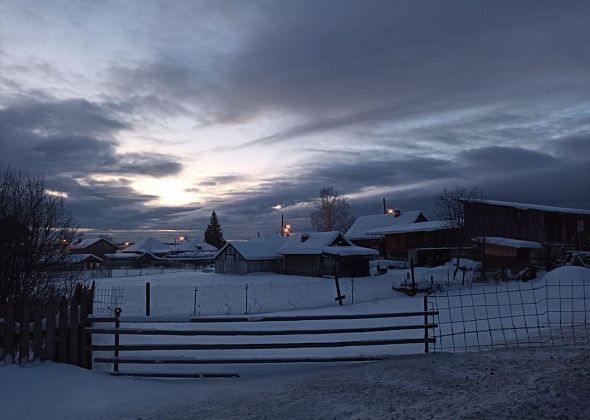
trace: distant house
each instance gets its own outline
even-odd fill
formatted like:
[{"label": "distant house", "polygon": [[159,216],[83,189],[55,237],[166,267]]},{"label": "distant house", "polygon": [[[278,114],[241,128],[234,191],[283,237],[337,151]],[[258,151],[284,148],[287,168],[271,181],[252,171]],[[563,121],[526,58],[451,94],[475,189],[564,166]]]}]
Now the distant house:
[{"label": "distant house", "polygon": [[123,253],[150,254],[157,257],[161,257],[169,253],[173,249],[172,246],[163,243],[151,237],[147,237],[126,248],[121,251]]},{"label": "distant house", "polygon": [[[446,251],[441,254],[441,249],[446,249],[450,246],[455,244],[456,233],[443,221],[424,221],[426,222],[400,224],[392,225],[387,227],[374,229],[367,232],[370,235],[381,235],[384,239],[385,255],[390,258],[397,258],[414,260],[415,263],[421,265],[436,265],[448,257]],[[436,261],[426,262],[418,261],[420,260],[416,254],[417,250],[423,249],[436,250],[433,257]]]},{"label": "distant house", "polygon": [[342,276],[353,276],[357,277],[369,275],[369,260],[379,253],[373,249],[356,246],[337,231],[329,232],[315,232],[296,234],[292,235],[287,242],[279,251],[284,257],[284,270],[286,274],[320,277],[324,275],[331,275],[337,272]]},{"label": "distant house", "polygon": [[117,252],[118,246],[111,242],[105,239],[97,237],[93,238],[83,238],[78,242],[71,245],[70,250],[71,254],[91,254],[103,259],[105,254]]},{"label": "distant house", "polygon": [[473,232],[473,236],[479,236],[502,237],[537,242],[549,246],[565,246],[573,248],[590,248],[590,210],[510,202],[491,200],[470,200],[464,201],[465,225],[469,232]]},{"label": "distant house", "polygon": [[230,241],[220,250],[214,260],[216,273],[246,274],[254,272],[282,272],[282,261],[283,257],[278,251],[285,243],[288,238],[280,236],[274,236],[270,237],[257,237],[249,240],[241,241]]},{"label": "distant house", "polygon": [[173,246],[171,251],[167,253],[164,257],[167,261],[172,261],[184,263],[188,263],[198,265],[205,265],[211,263],[218,253],[218,249],[215,247],[205,242],[198,240],[187,240]]},{"label": "distant house", "polygon": [[100,268],[104,260],[93,254],[74,253],[68,256],[67,260],[67,265],[72,268],[87,269],[96,269]]},{"label": "distant house", "polygon": [[370,248],[378,250],[380,254],[385,255],[385,247],[382,235],[370,234],[366,232],[381,228],[424,222],[428,220],[421,211],[408,211],[408,212],[389,214],[370,215],[358,217],[346,233],[345,237],[353,243],[358,246]]}]

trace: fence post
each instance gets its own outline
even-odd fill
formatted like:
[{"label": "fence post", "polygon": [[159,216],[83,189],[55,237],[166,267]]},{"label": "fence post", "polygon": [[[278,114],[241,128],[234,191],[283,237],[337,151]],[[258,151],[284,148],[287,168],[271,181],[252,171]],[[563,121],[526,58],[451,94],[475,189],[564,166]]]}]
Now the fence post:
[{"label": "fence post", "polygon": [[150,316],[150,282],[146,282],[146,295],[145,299],[146,299],[145,303],[146,309],[146,316]]},{"label": "fence post", "polygon": [[114,357],[113,374],[119,374],[119,365],[118,361],[119,353],[119,349],[120,335],[119,333],[121,308],[116,308],[114,312],[116,317],[115,321],[114,338]]},{"label": "fence post", "polygon": [[26,299],[23,303],[21,314],[20,331],[19,361],[21,363],[25,363],[29,361],[30,340],[29,303]]},{"label": "fence post", "polygon": [[196,313],[197,299],[197,294],[198,290],[197,286],[195,286],[194,290],[194,294],[193,311],[193,317],[196,317]]},{"label": "fence post", "polygon": [[423,298],[424,306],[424,331],[425,349],[425,353],[429,353],[429,344],[428,339],[429,341],[428,324],[428,299],[426,293]]},{"label": "fence post", "polygon": [[65,296],[60,300],[59,311],[59,329],[58,352],[58,361],[66,363],[68,360],[68,326],[67,303]]},{"label": "fence post", "polygon": [[46,351],[45,358],[46,360],[57,361],[56,340],[56,315],[55,317],[56,309],[56,301],[53,297],[48,303],[47,311],[46,316]]},{"label": "fence post", "polygon": [[245,288],[245,314],[248,314],[248,283],[246,283]]},{"label": "fence post", "polygon": [[414,262],[413,258],[410,262],[411,275],[412,285],[412,290],[415,291],[416,289],[415,277],[414,266]]},{"label": "fence post", "polygon": [[14,354],[15,324],[15,307],[13,301],[9,301],[6,306],[6,313],[4,323],[4,357],[5,363],[14,363]]},{"label": "fence post", "polygon": [[70,301],[70,313],[69,319],[70,323],[69,336],[69,343],[70,347],[69,352],[69,364],[79,365],[79,351],[78,353],[79,345],[78,347],[79,341],[79,311],[78,305],[79,299],[79,292],[77,289]]},{"label": "fence post", "polygon": [[33,314],[33,320],[34,324],[33,329],[33,354],[34,360],[43,360],[42,351],[43,334],[42,331],[42,321],[41,302],[37,300],[34,304]]}]

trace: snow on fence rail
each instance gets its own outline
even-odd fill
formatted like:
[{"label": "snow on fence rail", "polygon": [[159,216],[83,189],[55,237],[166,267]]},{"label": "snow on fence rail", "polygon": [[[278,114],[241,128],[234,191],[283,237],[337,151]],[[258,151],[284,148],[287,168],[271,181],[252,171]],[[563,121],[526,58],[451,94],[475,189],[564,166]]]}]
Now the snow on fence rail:
[{"label": "snow on fence rail", "polygon": [[436,351],[478,351],[497,348],[585,343],[589,341],[590,300],[590,277],[585,282],[575,278],[566,280],[558,279],[543,279],[530,282],[488,283],[473,284],[472,287],[436,293],[432,295],[433,308],[439,311],[437,335]]}]

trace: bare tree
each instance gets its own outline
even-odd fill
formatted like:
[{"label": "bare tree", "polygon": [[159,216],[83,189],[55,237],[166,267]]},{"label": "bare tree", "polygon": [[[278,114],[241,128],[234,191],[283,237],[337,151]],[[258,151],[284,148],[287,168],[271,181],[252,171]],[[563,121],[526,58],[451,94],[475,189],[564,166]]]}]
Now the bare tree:
[{"label": "bare tree", "polygon": [[444,189],[434,202],[434,211],[438,219],[444,222],[447,228],[452,230],[456,239],[456,244],[458,248],[456,267],[453,276],[455,278],[460,268],[460,260],[463,255],[465,245],[470,247],[473,236],[477,233],[472,231],[471,227],[466,226],[464,208],[463,202],[482,198],[482,194],[480,190],[474,187],[470,189],[458,186],[453,190]]},{"label": "bare tree", "polygon": [[332,231],[336,230],[344,232],[350,227],[353,221],[350,210],[350,206],[344,197],[340,195],[334,187],[328,186],[321,189],[319,193],[319,199],[315,206],[315,210],[311,215],[311,224],[316,231]]},{"label": "bare tree", "polygon": [[20,302],[26,299],[42,299],[71,292],[78,278],[78,272],[64,269],[70,260],[69,246],[78,236],[70,215],[65,209],[63,197],[48,195],[43,179],[32,177],[10,169],[0,167],[0,314],[3,310],[3,306],[8,299]]}]

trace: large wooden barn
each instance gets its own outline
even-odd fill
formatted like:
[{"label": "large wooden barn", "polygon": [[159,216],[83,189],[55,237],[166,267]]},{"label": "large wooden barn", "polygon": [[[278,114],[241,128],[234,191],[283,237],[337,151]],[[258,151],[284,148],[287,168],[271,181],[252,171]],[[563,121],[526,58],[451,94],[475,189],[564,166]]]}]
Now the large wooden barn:
[{"label": "large wooden barn", "polygon": [[473,236],[486,236],[501,237],[538,242],[548,246],[552,245],[566,246],[584,249],[590,247],[590,210],[577,209],[540,205],[488,200],[470,200],[464,202],[465,226],[468,232],[473,232]]},{"label": "large wooden barn", "polygon": [[216,273],[245,274],[256,272],[283,272],[283,266],[282,261],[283,257],[279,252],[279,248],[284,245],[287,240],[287,237],[277,236],[275,237],[258,237],[245,241],[232,241],[227,243],[219,252],[214,260]]},{"label": "large wooden barn", "polygon": [[284,272],[288,274],[320,277],[324,275],[332,275],[336,272],[341,276],[361,277],[369,275],[369,261],[378,254],[377,250],[355,246],[338,231],[315,232],[296,234],[290,237],[288,241],[279,251],[284,257]]},{"label": "large wooden barn", "polygon": [[[385,255],[390,258],[414,259],[412,253],[419,249],[426,249],[435,250],[439,253],[443,250],[455,245],[456,241],[456,234],[444,221],[428,221],[417,223],[394,225],[388,227],[375,229],[367,232],[369,234],[378,235],[382,235],[384,239]],[[421,262],[415,261],[418,265]]]}]

